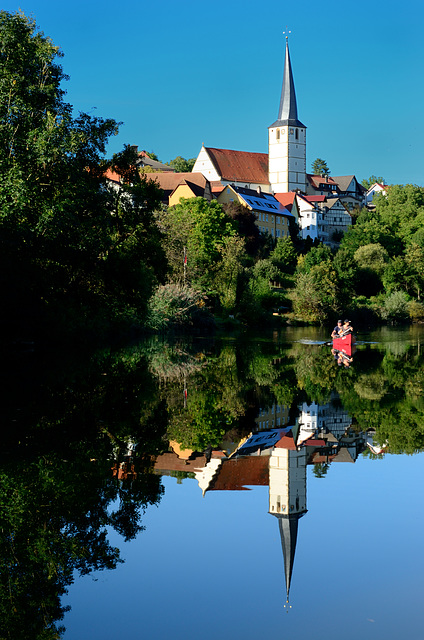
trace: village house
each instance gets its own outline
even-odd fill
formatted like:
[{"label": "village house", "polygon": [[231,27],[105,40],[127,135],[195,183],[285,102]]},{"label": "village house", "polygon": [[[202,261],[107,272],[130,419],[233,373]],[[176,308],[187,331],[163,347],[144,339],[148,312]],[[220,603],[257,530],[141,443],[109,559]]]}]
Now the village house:
[{"label": "village house", "polygon": [[239,202],[254,214],[256,223],[261,233],[271,235],[274,239],[290,237],[290,220],[295,220],[293,214],[287,209],[271,194],[262,192],[259,186],[257,190],[248,189],[234,185],[227,185],[217,197],[217,201],[221,204],[227,204],[231,202]]},{"label": "village house", "polygon": [[373,202],[374,196],[379,194],[383,195],[387,195],[387,185],[379,183],[374,183],[366,192],[364,200],[365,202],[365,206],[369,209],[376,208]]}]

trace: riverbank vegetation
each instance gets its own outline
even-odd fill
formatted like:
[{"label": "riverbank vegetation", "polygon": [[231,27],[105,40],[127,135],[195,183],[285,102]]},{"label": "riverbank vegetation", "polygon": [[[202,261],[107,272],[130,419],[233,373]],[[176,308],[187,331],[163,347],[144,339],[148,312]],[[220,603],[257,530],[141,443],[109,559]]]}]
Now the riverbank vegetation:
[{"label": "riverbank vegetation", "polygon": [[[117,131],[120,123],[84,114],[74,115],[71,104],[66,103],[63,83],[67,79],[59,62],[62,52],[36,28],[35,22],[21,13],[0,12],[0,274],[4,313],[0,321],[3,340],[102,340],[141,331],[190,330],[209,331],[214,325],[257,326],[273,322],[332,323],[337,315],[347,314],[360,324],[424,320],[422,297],[424,282],[424,188],[411,185],[389,187],[387,195],[377,197],[373,211],[361,210],[336,251],[299,238],[297,226],[292,224],[291,237],[277,240],[259,233],[252,213],[237,204],[223,206],[200,198],[184,199],[168,210],[161,205],[161,193],[156,184],[135,168],[135,152],[129,145],[109,160],[104,159],[107,142]],[[120,175],[119,187],[104,176]]]}]

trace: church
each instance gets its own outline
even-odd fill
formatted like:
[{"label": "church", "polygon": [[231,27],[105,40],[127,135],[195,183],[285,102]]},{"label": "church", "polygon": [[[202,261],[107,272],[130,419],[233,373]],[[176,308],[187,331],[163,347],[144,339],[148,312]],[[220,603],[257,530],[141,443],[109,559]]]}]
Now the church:
[{"label": "church", "polygon": [[[253,210],[261,231],[279,237],[287,235],[277,233],[283,226],[276,221],[280,217],[293,216],[298,224],[301,236],[319,240],[330,246],[337,246],[340,239],[352,222],[350,211],[355,207],[363,204],[364,190],[353,175],[335,177],[309,175],[306,171],[306,126],[299,120],[294,82],[287,36],[286,39],[283,82],[277,120],[268,127],[268,153],[247,152],[202,146],[192,171],[201,174],[210,182],[213,196],[223,203],[235,196],[244,205],[241,196],[248,196],[258,203],[265,199],[269,201],[264,206]],[[265,216],[263,212],[273,201],[277,208]]]}]

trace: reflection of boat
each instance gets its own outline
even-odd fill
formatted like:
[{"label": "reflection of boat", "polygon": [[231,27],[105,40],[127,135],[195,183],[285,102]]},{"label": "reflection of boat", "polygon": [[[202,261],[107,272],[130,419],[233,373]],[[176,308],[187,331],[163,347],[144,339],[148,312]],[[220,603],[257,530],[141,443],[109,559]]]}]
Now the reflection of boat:
[{"label": "reflection of boat", "polygon": [[356,340],[355,336],[351,333],[347,334],[347,335],[335,338],[333,338],[333,349],[336,349],[345,353],[349,356],[351,356],[355,347]]}]

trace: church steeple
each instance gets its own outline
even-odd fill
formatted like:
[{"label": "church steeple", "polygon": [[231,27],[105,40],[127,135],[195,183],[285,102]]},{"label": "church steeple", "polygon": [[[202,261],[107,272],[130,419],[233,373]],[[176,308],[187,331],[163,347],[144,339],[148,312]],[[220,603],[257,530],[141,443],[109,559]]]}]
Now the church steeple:
[{"label": "church steeple", "polygon": [[283,193],[295,190],[306,192],[306,127],[298,118],[296,97],[287,37],[286,39],[285,60],[283,80],[278,118],[268,129],[268,135],[269,145],[268,150],[269,164],[268,168],[270,185],[275,193]]},{"label": "church steeple", "polygon": [[305,128],[304,124],[298,120],[297,105],[294,83],[290,57],[288,43],[288,39],[286,36],[285,62],[282,88],[279,108],[278,119],[271,127],[288,125]]}]

